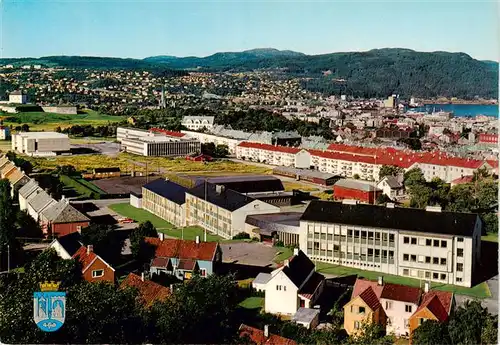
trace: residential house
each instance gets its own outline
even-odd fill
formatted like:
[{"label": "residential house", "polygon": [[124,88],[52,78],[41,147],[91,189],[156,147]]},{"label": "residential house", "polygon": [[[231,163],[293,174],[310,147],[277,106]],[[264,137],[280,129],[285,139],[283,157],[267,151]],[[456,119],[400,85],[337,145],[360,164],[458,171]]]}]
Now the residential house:
[{"label": "residential house", "polygon": [[245,231],[245,221],[247,215],[279,212],[280,208],[224,187],[226,186],[204,182],[186,192],[186,221],[187,225],[197,225],[228,240],[238,233]]},{"label": "residential house", "polygon": [[67,199],[63,199],[56,203],[55,203],[41,211],[39,218],[43,231],[46,236],[56,236],[54,237],[63,236],[75,232],[77,232],[90,225],[90,219],[72,206]]},{"label": "residential house", "polygon": [[380,288],[375,291],[372,287],[368,287],[357,295],[352,297],[350,301],[343,307],[344,311],[344,328],[349,335],[358,333],[362,328],[364,323],[376,323],[385,328],[387,317],[380,302]]},{"label": "residential house", "polygon": [[115,282],[115,269],[111,266],[98,255],[93,251],[93,245],[84,246],[82,245],[76,252],[72,257],[80,262],[82,267],[82,273],[85,280],[91,282],[96,282],[105,281],[113,283]]},{"label": "residential house", "polygon": [[300,250],[294,249],[294,255],[284,262],[283,266],[278,268],[269,274],[260,273],[255,279],[265,284],[265,311],[269,313],[288,315],[294,315],[299,308],[312,308],[322,293],[324,286],[324,276],[316,272],[314,263]]},{"label": "residential house", "polygon": [[39,216],[41,212],[50,206],[57,202],[39,186],[30,196],[27,200],[27,211],[30,216],[37,221],[39,221]]},{"label": "residential house", "polygon": [[133,288],[138,290],[138,297],[142,305],[148,308],[152,306],[155,302],[161,302],[165,300],[171,293],[170,289],[154,282],[150,280],[146,280],[143,272],[141,276],[139,276],[133,273],[129,273],[129,275],[124,279],[120,285],[120,289],[129,288]]},{"label": "residential house", "polygon": [[30,179],[24,186],[20,188],[18,192],[19,204],[20,210],[26,210],[27,208],[27,202],[28,198],[40,188],[36,180],[34,179]]},{"label": "residential house", "polygon": [[411,337],[414,331],[426,320],[432,320],[440,322],[446,322],[449,318],[455,304],[454,293],[446,291],[431,290],[425,293],[419,306],[409,320],[410,336],[410,343],[411,341]]},{"label": "residential house", "polygon": [[181,123],[183,126],[191,130],[198,130],[205,129],[209,130],[213,128],[215,116],[184,116]]},{"label": "residential house", "polygon": [[119,167],[110,167],[108,168],[94,168],[91,172],[87,172],[82,174],[82,177],[90,179],[98,179],[116,177],[120,177],[121,175],[121,171]]},{"label": "residential house", "polygon": [[384,206],[346,202],[333,202],[312,200],[300,219],[300,247],[311,259],[344,266],[442,283],[469,287],[473,285],[481,254],[481,238],[482,222],[477,214],[471,213],[446,212],[437,207],[428,207],[424,209],[402,208],[390,203]]},{"label": "residential house", "polygon": [[396,200],[399,198],[404,197],[405,193],[405,189],[403,183],[399,181],[397,177],[389,175],[387,175],[378,182],[377,187],[388,197],[392,200]]},{"label": "residential house", "polygon": [[142,187],[142,199],[141,204],[142,208],[163,219],[178,227],[182,227],[186,226],[186,194],[188,188],[168,180],[169,179],[158,179],[148,183]]},{"label": "residential house", "polygon": [[81,236],[79,232],[75,232],[67,235],[61,236],[57,238],[52,241],[48,248],[51,248],[55,250],[59,257],[63,259],[72,259],[75,254],[80,248],[83,244],[81,241]]},{"label": "residential house", "polygon": [[268,325],[264,325],[264,330],[259,329],[243,324],[240,325],[239,332],[240,338],[246,339],[251,341],[254,345],[297,345],[297,343],[293,340],[269,333],[269,329]]},{"label": "residential house", "polygon": [[200,276],[205,277],[213,274],[222,259],[222,252],[217,242],[201,242],[198,236],[195,241],[176,239],[165,239],[161,232],[158,238],[146,237],[146,242],[155,248],[155,254],[150,266],[150,273],[159,275],[164,274],[170,274],[182,280],[191,278],[194,273],[199,273]]}]

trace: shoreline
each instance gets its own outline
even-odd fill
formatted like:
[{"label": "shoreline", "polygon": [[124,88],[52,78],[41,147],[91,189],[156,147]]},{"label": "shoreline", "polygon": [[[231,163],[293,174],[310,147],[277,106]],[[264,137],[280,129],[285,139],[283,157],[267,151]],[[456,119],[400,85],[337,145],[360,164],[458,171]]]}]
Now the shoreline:
[{"label": "shoreline", "polygon": [[441,100],[437,99],[433,100],[429,100],[425,99],[427,100],[420,100],[419,103],[426,104],[440,104],[461,105],[498,105],[498,100],[475,100],[477,101],[471,100]]}]

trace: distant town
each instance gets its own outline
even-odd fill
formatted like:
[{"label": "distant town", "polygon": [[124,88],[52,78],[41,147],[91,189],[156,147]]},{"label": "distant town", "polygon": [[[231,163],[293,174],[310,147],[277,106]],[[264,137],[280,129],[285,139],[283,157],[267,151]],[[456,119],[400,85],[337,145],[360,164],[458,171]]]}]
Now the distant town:
[{"label": "distant town", "polygon": [[[272,68],[244,72],[152,71],[137,69],[99,69],[7,64],[0,67],[0,211],[0,324],[20,325],[16,332],[0,325],[0,340],[9,343],[194,343],[279,344],[437,344],[436,334],[454,338],[452,343],[496,343],[498,304],[498,118],[488,113],[499,102],[478,97],[468,102],[486,111],[462,116],[439,106],[466,102],[455,97],[427,99],[395,93],[368,99],[353,96],[342,79],[336,80],[340,92],[331,95],[304,88],[306,79]],[[59,290],[67,291],[65,327],[47,336],[32,323],[33,291],[45,280],[61,283]],[[479,319],[470,339],[464,321]]]}]

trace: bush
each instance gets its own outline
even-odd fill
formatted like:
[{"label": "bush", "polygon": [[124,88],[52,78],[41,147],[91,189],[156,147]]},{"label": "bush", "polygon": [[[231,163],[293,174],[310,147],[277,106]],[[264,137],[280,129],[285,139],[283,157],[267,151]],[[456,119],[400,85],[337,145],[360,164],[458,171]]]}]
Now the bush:
[{"label": "bush", "polygon": [[251,241],[254,242],[260,242],[260,239],[257,237],[252,237]]},{"label": "bush", "polygon": [[244,232],[241,232],[232,237],[232,239],[236,240],[241,239],[250,239],[250,235],[248,233]]},{"label": "bush", "polygon": [[284,247],[284,245],[283,241],[276,241],[273,246],[278,247]]}]

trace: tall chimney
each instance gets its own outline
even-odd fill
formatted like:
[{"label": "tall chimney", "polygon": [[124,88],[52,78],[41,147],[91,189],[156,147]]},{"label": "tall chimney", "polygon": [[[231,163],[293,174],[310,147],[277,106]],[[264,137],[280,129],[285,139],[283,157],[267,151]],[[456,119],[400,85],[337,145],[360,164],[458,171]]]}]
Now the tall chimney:
[{"label": "tall chimney", "polygon": [[195,239],[196,244],[199,244],[200,242],[200,236],[196,236]]},{"label": "tall chimney", "polygon": [[285,259],[284,262],[284,266],[288,266],[289,264],[289,259]]},{"label": "tall chimney", "polygon": [[158,234],[160,241],[163,241],[164,239],[164,234],[160,232]]},{"label": "tall chimney", "polygon": [[430,288],[430,282],[425,282],[424,287],[424,292],[427,293],[429,292]]},{"label": "tall chimney", "polygon": [[269,327],[268,325],[264,325],[264,335],[267,339],[269,336]]},{"label": "tall chimney", "polygon": [[170,293],[173,293],[174,289],[174,284],[170,284]]},{"label": "tall chimney", "polygon": [[144,283],[145,276],[143,271],[141,274],[141,279]]},{"label": "tall chimney", "polygon": [[384,277],[380,276],[378,278],[378,284],[379,286],[383,286],[383,278]]},{"label": "tall chimney", "polygon": [[91,254],[89,253],[93,252],[93,245],[88,245],[87,248],[87,254]]},{"label": "tall chimney", "polygon": [[299,254],[299,248],[294,248],[293,255],[296,256]]}]

